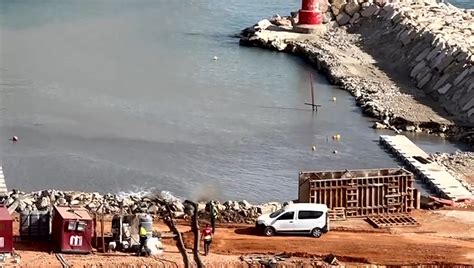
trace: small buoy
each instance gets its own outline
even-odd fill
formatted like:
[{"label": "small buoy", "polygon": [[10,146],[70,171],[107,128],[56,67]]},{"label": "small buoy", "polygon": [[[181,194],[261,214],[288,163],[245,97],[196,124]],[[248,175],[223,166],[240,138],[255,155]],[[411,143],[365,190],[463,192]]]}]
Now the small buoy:
[{"label": "small buoy", "polygon": [[213,59],[215,60],[213,61],[215,61],[219,60],[218,59],[217,55],[216,57],[215,55]]},{"label": "small buoy", "polygon": [[336,97],[333,97],[332,100],[334,102],[336,102]]},{"label": "small buoy", "polygon": [[312,151],[315,151],[316,150],[316,146],[313,145],[312,147]]},{"label": "small buoy", "polygon": [[14,142],[15,142],[19,140],[17,136],[14,136],[10,139]]},{"label": "small buoy", "polygon": [[336,137],[337,140],[340,140],[340,136],[341,138],[340,134],[337,134]]},{"label": "small buoy", "polygon": [[336,154],[339,152],[336,150],[334,150],[333,153]]}]

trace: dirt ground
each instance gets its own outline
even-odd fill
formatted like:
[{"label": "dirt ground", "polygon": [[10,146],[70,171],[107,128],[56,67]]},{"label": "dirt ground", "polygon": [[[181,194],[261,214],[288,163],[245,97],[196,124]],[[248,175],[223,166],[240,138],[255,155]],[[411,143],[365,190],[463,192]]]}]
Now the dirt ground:
[{"label": "dirt ground", "polygon": [[[412,212],[413,217],[419,222],[421,226],[385,229],[375,229],[361,218],[331,223],[331,231],[318,239],[304,236],[278,236],[269,238],[256,234],[251,225],[221,225],[217,227],[211,255],[201,257],[208,267],[245,267],[240,260],[240,256],[261,256],[285,253],[291,256],[287,261],[288,265],[299,263],[310,264],[329,254],[334,254],[341,263],[354,264],[404,265],[425,264],[457,264],[470,265],[474,264],[474,210],[449,210],[423,211]],[[95,253],[87,255],[64,254],[65,260],[74,267],[156,267],[182,267],[181,257],[172,239],[162,239],[165,246],[164,254],[158,257],[140,258],[124,253]],[[16,251],[21,257],[21,266],[26,267],[62,267],[51,250],[51,244],[46,242],[15,242]],[[179,228],[184,234],[186,245],[190,247],[193,237],[186,222],[180,222]],[[154,225],[156,231],[167,232],[168,228],[161,222],[157,221]],[[105,229],[108,235],[110,231],[110,221],[106,221]],[[16,220],[14,230],[18,230],[18,224]],[[193,255],[189,254],[191,260]]]}]

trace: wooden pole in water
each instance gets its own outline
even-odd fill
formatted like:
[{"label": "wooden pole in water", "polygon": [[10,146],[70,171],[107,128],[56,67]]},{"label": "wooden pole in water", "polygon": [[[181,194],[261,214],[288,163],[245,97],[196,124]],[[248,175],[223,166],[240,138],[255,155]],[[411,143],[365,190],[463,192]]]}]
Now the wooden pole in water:
[{"label": "wooden pole in water", "polygon": [[312,106],[312,112],[317,111],[318,105],[319,107],[322,105],[315,104],[314,95],[314,88],[312,75],[310,72],[310,85],[311,103],[305,103],[303,104]]}]

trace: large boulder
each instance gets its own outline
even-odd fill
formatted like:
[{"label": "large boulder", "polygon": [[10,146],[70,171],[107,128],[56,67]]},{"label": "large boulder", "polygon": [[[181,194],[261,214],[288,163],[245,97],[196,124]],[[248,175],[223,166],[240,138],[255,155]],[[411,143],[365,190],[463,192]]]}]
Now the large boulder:
[{"label": "large boulder", "polygon": [[360,6],[357,1],[358,0],[351,0],[345,5],[344,10],[348,15],[352,16],[359,11],[361,7]]},{"label": "large boulder", "polygon": [[272,24],[268,19],[264,19],[260,21],[259,21],[255,27],[254,28],[258,30],[264,30],[268,28],[268,27],[272,25]]},{"label": "large boulder", "polygon": [[282,17],[278,15],[276,15],[270,19],[270,22],[275,25],[278,26],[292,26],[292,22],[291,22],[290,18],[286,17]]},{"label": "large boulder", "polygon": [[60,206],[63,206],[67,204],[67,202],[65,198],[64,197],[60,197],[56,200],[56,204]]},{"label": "large boulder", "polygon": [[87,204],[86,207],[87,209],[92,210],[98,207],[99,206],[98,204],[94,202],[91,202]]},{"label": "large boulder", "polygon": [[372,127],[372,128],[377,129],[387,129],[387,126],[384,124],[377,122],[375,122],[373,126]]},{"label": "large boulder", "polygon": [[361,16],[360,17],[360,13],[355,13],[352,17],[350,21],[350,24],[354,24],[358,22]]},{"label": "large boulder", "polygon": [[41,198],[38,203],[37,201],[37,206],[40,210],[48,208],[51,205],[49,197],[45,196],[46,197],[41,197]]},{"label": "large boulder", "polygon": [[26,195],[21,198],[20,199],[21,201],[27,205],[31,205],[35,202],[35,198],[30,195]]},{"label": "large boulder", "polygon": [[319,6],[321,14],[322,13],[324,13],[328,11],[329,10],[329,6],[328,1],[320,1]]},{"label": "large boulder", "polygon": [[372,16],[377,13],[380,9],[380,7],[376,5],[370,5],[361,12],[361,15],[364,17],[368,17]]},{"label": "large boulder", "polygon": [[258,214],[262,214],[271,213],[281,208],[282,206],[282,204],[275,202],[268,202],[270,203],[266,203],[259,206],[257,206],[257,212]]},{"label": "large boulder", "polygon": [[340,14],[336,16],[336,19],[337,23],[341,26],[348,24],[351,19],[351,18],[347,13],[344,12],[340,13]]},{"label": "large boulder", "polygon": [[239,204],[242,208],[247,210],[253,207],[252,206],[249,202],[245,201],[247,200],[243,200],[239,202]]},{"label": "large boulder", "polygon": [[160,211],[160,207],[156,206],[158,205],[153,204],[149,206],[147,210],[147,213],[152,214],[156,214]]},{"label": "large boulder", "polygon": [[346,0],[334,0],[331,5],[331,9],[334,15],[336,16],[340,14],[344,9],[345,3],[346,5]]}]

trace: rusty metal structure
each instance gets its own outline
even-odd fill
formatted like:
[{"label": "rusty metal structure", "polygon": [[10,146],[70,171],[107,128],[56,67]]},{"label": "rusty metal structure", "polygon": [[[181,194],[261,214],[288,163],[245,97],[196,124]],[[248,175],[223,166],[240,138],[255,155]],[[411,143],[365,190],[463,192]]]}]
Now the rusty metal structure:
[{"label": "rusty metal structure", "polygon": [[419,208],[419,193],[415,188],[413,174],[402,168],[389,168],[385,169],[348,170],[332,171],[304,171],[299,173],[299,187],[298,198],[299,202],[318,203],[326,204],[331,211],[330,215],[337,219],[343,219],[353,217],[361,217],[389,213],[405,213],[415,209]]}]

